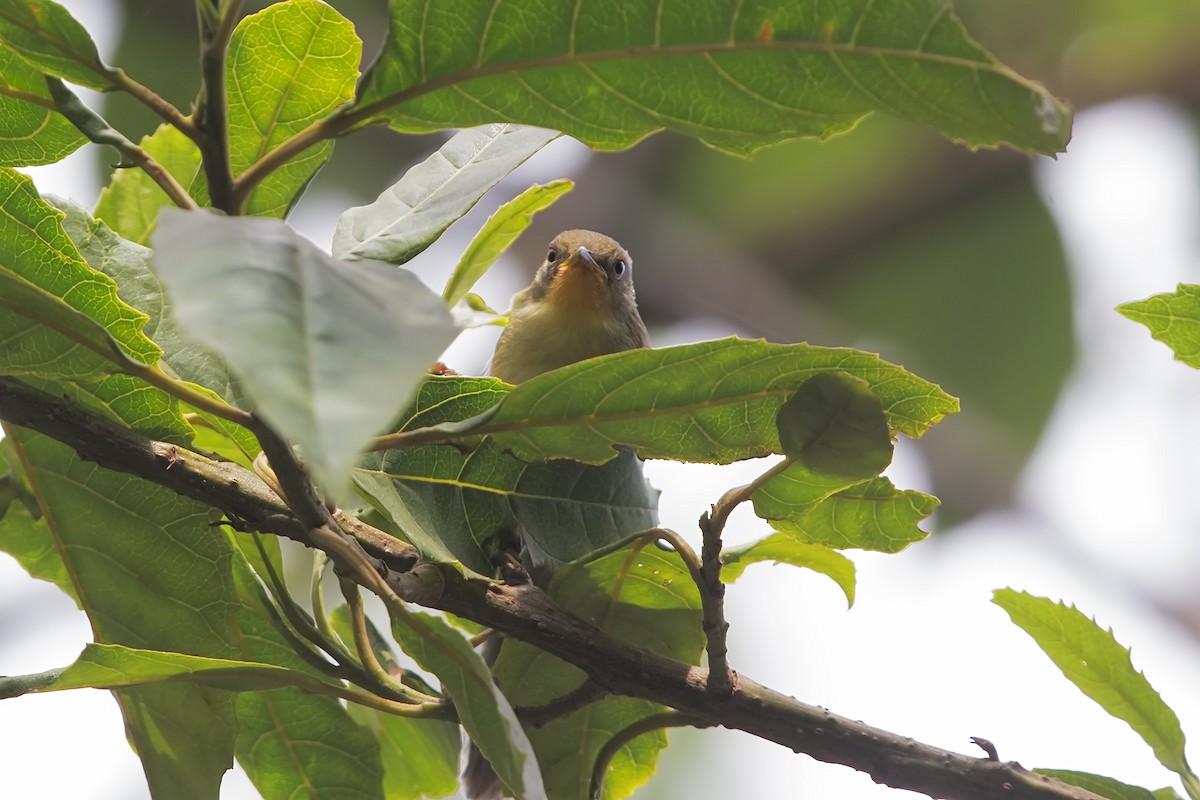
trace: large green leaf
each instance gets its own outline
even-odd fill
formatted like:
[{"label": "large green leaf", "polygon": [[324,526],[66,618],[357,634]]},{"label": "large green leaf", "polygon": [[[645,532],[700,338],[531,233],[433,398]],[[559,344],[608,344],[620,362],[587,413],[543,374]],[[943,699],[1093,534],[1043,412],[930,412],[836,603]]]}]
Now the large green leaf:
[{"label": "large green leaf", "polygon": [[[227,81],[230,167],[236,176],[273,148],[353,98],[362,46],[352,24],[330,5],[318,0],[285,0],[241,20],[230,39],[227,60]],[[297,200],[300,193],[332,153],[332,142],[321,142],[271,174],[249,197],[244,212],[253,215],[283,217]]]},{"label": "large green leaf", "polygon": [[437,676],[444,690],[453,701],[460,722],[515,797],[537,800],[546,795],[529,740],[518,722],[509,700],[498,689],[487,666],[462,634],[441,618],[391,605],[393,634],[403,649],[420,667]]},{"label": "large green leaf", "polygon": [[[158,212],[163,207],[172,205],[171,200],[152,178],[140,169],[119,169],[114,172],[109,184],[101,193],[94,214],[124,238],[138,244],[146,244],[157,223]],[[151,135],[142,138],[140,146],[183,186],[192,189],[201,173],[201,162],[199,148],[180,131],[171,125],[163,124]]]},{"label": "large green leaf", "polygon": [[[535,567],[552,569],[656,524],[657,494],[646,484],[639,461],[629,452],[600,467],[573,462],[527,463],[500,451],[491,441],[485,441],[465,452],[450,446],[415,447],[368,454],[354,472],[355,483],[378,510],[392,518],[428,559],[457,560],[483,575],[493,572],[492,557],[520,526],[522,540]],[[400,430],[466,419],[492,407],[510,387],[493,378],[433,377],[423,383],[412,406],[401,416]]]},{"label": "large green leaf", "polygon": [[598,464],[615,456],[614,445],[632,446],[640,457],[723,463],[782,451],[774,420],[779,408],[805,381],[822,372],[841,371],[866,382],[882,404],[890,429],[916,438],[945,415],[957,411],[957,401],[936,386],[870,354],[850,349],[766,343],[760,340],[725,339],[681,346],[623,352],[591,359],[540,375],[512,389],[495,415],[475,428],[473,433],[490,433],[499,444],[525,459],[566,458]]},{"label": "large green leaf", "polygon": [[838,549],[854,548],[889,553],[899,552],[912,543],[926,538],[928,534],[917,526],[938,506],[937,498],[910,490],[897,490],[887,477],[878,477],[833,494],[800,518],[772,520],[770,524],[782,533],[799,542],[822,545]]},{"label": "large green leaf", "polygon": [[[556,574],[548,590],[558,606],[619,637],[659,654],[688,663],[697,663],[705,640],[700,627],[700,601],[696,586],[679,556],[642,540],[610,549],[594,558],[566,566]],[[589,800],[588,786],[597,754],[616,732],[663,708],[655,703],[631,698],[607,698],[529,732],[546,782],[548,795],[556,800]],[[521,707],[542,705],[579,687],[584,673],[537,648],[512,639],[505,642],[495,668],[498,681],[513,703]],[[625,798],[652,775],[657,755],[667,745],[664,732],[638,737],[617,755],[605,776],[605,799]]]},{"label": "large green leaf", "polygon": [[127,358],[142,364],[155,364],[162,352],[141,330],[147,318],[119,300],[113,280],[89,267],[62,228],[63,214],[40,199],[28,178],[9,169],[0,169],[0,342],[0,372],[42,380],[64,380],[57,389],[77,401],[132,424],[152,438],[185,440],[190,430],[172,398],[119,371]]},{"label": "large green leaf", "polygon": [[1055,778],[1069,784],[1080,787],[1110,800],[1155,800],[1155,793],[1143,788],[1130,785],[1109,777],[1085,772],[1053,769],[1037,769],[1036,772]]},{"label": "large green leaf", "polygon": [[403,264],[422,251],[453,223],[474,206],[482,196],[513,170],[559,134],[554,131],[518,125],[496,124],[458,132],[435,153],[407,171],[400,181],[387,189],[370,205],[349,209],[339,217],[332,248],[335,257],[373,259],[395,264]]},{"label": "large green leaf", "polygon": [[452,307],[465,297],[474,285],[492,265],[500,254],[509,247],[530,224],[534,215],[548,207],[574,186],[573,180],[561,179],[542,185],[531,186],[511,201],[503,205],[486,221],[467,248],[448,280],[442,295],[447,304]]},{"label": "large green leaf", "polygon": [[43,74],[25,63],[11,51],[0,47],[0,166],[25,166],[46,164],[58,161],[78,149],[86,140],[74,126],[54,109]]},{"label": "large green leaf", "polygon": [[879,399],[864,381],[841,373],[831,372],[818,374],[804,383],[780,407],[775,419],[785,462],[772,469],[772,476],[755,490],[752,499],[756,515],[768,519],[785,519],[802,517],[831,495],[878,475],[891,462],[893,449],[888,425]]},{"label": "large green leaf", "polygon": [[323,253],[280,221],[248,218],[223,218],[207,213],[164,210],[154,237],[154,268],[170,294],[177,321],[186,332],[225,359],[255,403],[257,411],[284,436],[300,446],[320,485],[334,497],[342,496],[353,461],[368,439],[395,418],[431,365],[456,333],[444,304],[411,273],[374,262],[347,265]]},{"label": "large green leaf", "polygon": [[50,0],[0,0],[0,47],[10,49],[38,70],[93,89],[105,90],[113,87],[109,69],[101,61],[95,46],[86,30],[60,5]]},{"label": "large green leaf", "polygon": [[[89,616],[97,642],[223,658],[239,656],[231,623],[238,603],[228,572],[231,551],[224,537],[212,527],[217,512],[156,485],[82,462],[71,449],[38,434],[9,426],[6,430],[27,469],[27,476],[41,504],[53,542],[72,579],[77,599]],[[224,771],[231,766],[236,728],[232,695],[223,691],[187,683],[126,688],[115,693],[124,714],[128,736],[141,758],[151,790],[157,796],[187,798],[215,797]]]},{"label": "large green leaf", "polygon": [[1062,150],[1069,136],[1070,110],[1040,87],[1005,68],[967,36],[946,0],[670,0],[656,4],[604,0],[551,4],[530,0],[433,0],[422,5],[392,0],[389,39],[360,90],[358,109],[402,131],[425,131],[494,121],[517,122],[559,129],[598,149],[621,149],[664,127],[691,135],[720,148],[741,153],[798,136],[828,136],[850,128],[861,116],[876,110],[935,127],[949,137],[978,147],[1006,143],[1023,150],[1050,153]]},{"label": "large green leaf", "polygon": [[71,578],[50,534],[44,517],[24,480],[17,454],[13,450],[11,441],[0,439],[0,550],[9,554],[33,577],[52,583],[79,604]]},{"label": "large green leaf", "polygon": [[1169,769],[1182,775],[1190,773],[1184,750],[1185,740],[1177,715],[1162,699],[1143,674],[1132,666],[1129,650],[1119,644],[1111,630],[1105,630],[1074,607],[1010,589],[1001,589],[994,592],[993,602],[1005,610],[1016,624],[1030,636],[1071,682],[1113,716],[1126,722],[1153,750],[1159,761]]},{"label": "large green leaf", "polygon": [[1154,338],[1164,343],[1174,351],[1175,358],[1194,368],[1200,368],[1200,285],[1178,284],[1175,293],[1156,295],[1141,301],[1126,303],[1116,309],[1130,319],[1146,326]]}]

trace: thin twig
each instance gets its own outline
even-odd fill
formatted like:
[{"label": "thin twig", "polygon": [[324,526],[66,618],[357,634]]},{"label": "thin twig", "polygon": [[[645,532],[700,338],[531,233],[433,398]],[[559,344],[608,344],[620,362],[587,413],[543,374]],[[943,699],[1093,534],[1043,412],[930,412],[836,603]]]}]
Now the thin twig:
[{"label": "thin twig", "polygon": [[559,697],[537,706],[516,707],[514,710],[523,725],[537,728],[556,719],[573,713],[611,694],[602,687],[589,679],[575,689]]},{"label": "thin twig", "polygon": [[58,78],[47,76],[46,81],[55,109],[74,125],[83,135],[96,144],[113,146],[128,161],[140,168],[163,190],[175,205],[184,209],[193,210],[199,208],[185,188],[160,164],[143,149],[112,127],[99,115],[85,104]]},{"label": "thin twig", "polygon": [[120,68],[113,68],[106,74],[118,88],[133,97],[194,142],[199,143],[199,133],[192,120],[166,99],[131,77]]},{"label": "thin twig", "polygon": [[371,643],[366,621],[364,606],[359,590],[359,583],[342,578],[339,583],[350,613],[354,642],[360,661],[364,668],[378,683],[387,687],[397,695],[409,702],[420,703],[434,703],[441,702],[440,698],[426,695],[394,680],[377,658]]}]

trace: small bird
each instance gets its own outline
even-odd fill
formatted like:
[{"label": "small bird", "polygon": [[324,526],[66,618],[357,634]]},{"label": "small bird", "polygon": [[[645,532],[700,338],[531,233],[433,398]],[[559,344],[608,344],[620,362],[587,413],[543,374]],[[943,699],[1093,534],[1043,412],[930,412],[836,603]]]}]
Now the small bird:
[{"label": "small bird", "polygon": [[637,308],[632,275],[632,260],[626,250],[610,237],[587,230],[567,230],[551,240],[545,260],[529,287],[515,297],[508,324],[495,347],[490,374],[512,384],[522,382],[542,373],[587,358],[649,346],[647,331]]},{"label": "small bird", "polygon": [[[612,238],[592,231],[568,229],[551,240],[545,260],[529,286],[515,297],[510,319],[495,348],[490,374],[514,385],[550,370],[589,358],[649,346],[647,331],[637,308],[632,277],[632,260],[626,250]],[[473,744],[469,749],[463,780],[466,796],[472,800],[500,800],[504,789],[497,775]],[[480,654],[488,665],[496,663],[502,639],[495,635],[482,645]]]}]

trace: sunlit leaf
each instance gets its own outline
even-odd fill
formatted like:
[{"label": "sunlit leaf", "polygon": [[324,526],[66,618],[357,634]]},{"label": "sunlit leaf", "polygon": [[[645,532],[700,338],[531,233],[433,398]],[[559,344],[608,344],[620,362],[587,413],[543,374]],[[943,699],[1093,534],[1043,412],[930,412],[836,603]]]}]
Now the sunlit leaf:
[{"label": "sunlit leaf", "polygon": [[8,48],[37,69],[92,89],[105,90],[113,87],[108,68],[101,62],[94,43],[85,29],[60,5],[50,0],[0,0],[0,47]]},{"label": "sunlit leaf", "polygon": [[[172,205],[171,200],[144,170],[128,168],[115,170],[109,184],[102,190],[94,214],[124,238],[138,244],[147,244],[156,225],[159,209]],[[180,131],[171,125],[163,124],[152,135],[144,137],[140,143],[141,148],[179,182],[183,187],[192,189],[200,173],[200,155],[198,147]]]},{"label": "sunlit leaf", "polygon": [[24,166],[48,164],[58,161],[78,149],[86,140],[75,126],[54,110],[43,74],[21,60],[11,51],[0,47],[0,166]]},{"label": "sunlit leaf", "polygon": [[938,506],[937,498],[910,490],[898,491],[887,477],[878,477],[833,494],[800,518],[771,520],[771,525],[782,533],[798,541],[841,549],[854,548],[889,553],[899,552],[912,543],[926,538],[928,534],[917,526]]},{"label": "sunlit leaf", "polygon": [[123,420],[154,438],[184,441],[190,430],[172,398],[132,377],[119,372],[127,358],[145,365],[157,362],[162,352],[141,330],[147,318],[119,300],[113,280],[89,267],[61,227],[62,213],[42,201],[27,177],[0,167],[0,287],[0,356],[0,372],[33,380],[56,380],[52,388],[85,405]]},{"label": "sunlit leaf", "polygon": [[482,127],[458,132],[434,154],[412,168],[395,184],[386,190],[370,205],[348,209],[339,219],[332,247],[335,256],[348,259],[361,258],[403,264],[426,248],[452,224],[474,206],[482,196],[513,170],[559,134],[554,131],[517,125],[486,125]]},{"label": "sunlit leaf", "polygon": [[491,433],[499,444],[525,459],[566,458],[598,464],[613,457],[616,443],[634,448],[640,457],[723,463],[782,451],[774,419],[779,408],[805,381],[822,372],[842,371],[866,382],[882,404],[890,429],[916,438],[945,415],[957,411],[957,401],[936,386],[870,354],[849,349],[767,343],[760,340],[726,339],[673,347],[631,351],[594,358],[545,373],[513,388],[494,416],[474,429],[475,433]]},{"label": "sunlit leaf", "polygon": [[[288,0],[241,19],[230,40],[226,64],[227,78],[230,165],[235,176],[287,139],[353,98],[362,46],[352,23],[327,3],[316,0]],[[281,217],[288,212],[310,180],[332,153],[332,141],[325,141],[307,150],[267,177],[250,195],[244,210],[246,214]]]},{"label": "sunlit leaf", "polygon": [[741,547],[729,548],[723,551],[721,576],[723,581],[729,583],[738,579],[750,564],[767,561],[809,569],[831,578],[845,594],[849,606],[853,605],[856,585],[856,572],[854,564],[847,558],[829,547],[801,542],[784,534],[774,534],[758,541]]},{"label": "sunlit leaf", "polygon": [[1007,612],[1015,624],[1031,636],[1069,680],[1110,714],[1126,722],[1153,750],[1159,761],[1170,770],[1181,774],[1189,771],[1184,751],[1185,739],[1177,716],[1153,688],[1142,672],[1133,667],[1129,650],[1117,641],[1111,629],[1106,630],[1074,607],[1010,589],[1001,589],[994,592],[993,601]]},{"label": "sunlit leaf", "polygon": [[206,213],[165,210],[155,234],[154,268],[169,292],[178,323],[190,335],[223,357],[255,402],[257,411],[284,436],[299,445],[322,488],[335,497],[343,495],[353,461],[366,441],[392,421],[455,332],[444,303],[410,273],[370,261],[350,266],[325,254],[279,221],[247,218],[222,218]]},{"label": "sunlit leaf", "polygon": [[1123,304],[1116,309],[1127,318],[1145,325],[1153,337],[1169,346],[1175,352],[1175,358],[1194,368],[1200,368],[1200,285],[1179,284],[1174,293],[1156,295],[1145,300]]},{"label": "sunlit leaf", "polygon": [[496,121],[517,122],[557,129],[600,149],[622,149],[663,128],[695,136],[716,147],[740,153],[798,136],[828,136],[848,129],[864,115],[877,110],[937,128],[950,138],[978,147],[1006,143],[1023,150],[1051,153],[1062,150],[1069,136],[1070,110],[1037,84],[1021,78],[969,39],[947,3],[937,0],[857,0],[835,4],[811,0],[696,0],[632,5],[610,0],[558,5],[522,0],[467,4],[444,0],[420,4],[391,2],[391,28],[383,54],[366,76],[357,106],[400,131],[424,131]]},{"label": "sunlit leaf", "polygon": [[442,297],[451,308],[460,302],[492,265],[500,254],[511,245],[530,224],[534,215],[548,207],[574,186],[573,181],[562,179],[539,185],[531,186],[515,198],[502,206],[485,222],[464,253],[447,282]]}]

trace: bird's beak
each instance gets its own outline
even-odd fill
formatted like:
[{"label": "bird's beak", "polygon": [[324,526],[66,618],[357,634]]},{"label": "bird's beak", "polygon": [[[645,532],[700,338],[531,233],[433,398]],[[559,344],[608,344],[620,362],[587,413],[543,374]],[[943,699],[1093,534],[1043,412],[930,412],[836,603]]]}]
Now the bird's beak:
[{"label": "bird's beak", "polygon": [[559,271],[581,268],[587,266],[595,270],[601,274],[605,274],[603,268],[599,265],[586,247],[582,245],[576,248],[559,267]]}]

